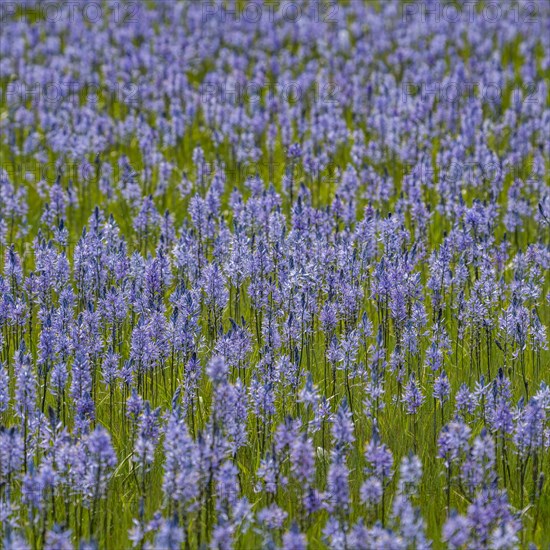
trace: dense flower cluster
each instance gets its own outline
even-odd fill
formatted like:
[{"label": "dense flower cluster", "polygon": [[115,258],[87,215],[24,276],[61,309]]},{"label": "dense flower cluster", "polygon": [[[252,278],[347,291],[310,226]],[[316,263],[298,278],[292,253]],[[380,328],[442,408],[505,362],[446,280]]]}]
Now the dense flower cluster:
[{"label": "dense flower cluster", "polygon": [[550,321],[550,90],[550,4],[521,5],[423,2],[225,2],[59,3],[53,8],[31,0],[2,4],[0,76],[2,134],[0,144],[0,546],[7,548],[272,548],[399,549],[441,547],[507,549],[550,542],[548,492],[550,421],[547,326]]}]

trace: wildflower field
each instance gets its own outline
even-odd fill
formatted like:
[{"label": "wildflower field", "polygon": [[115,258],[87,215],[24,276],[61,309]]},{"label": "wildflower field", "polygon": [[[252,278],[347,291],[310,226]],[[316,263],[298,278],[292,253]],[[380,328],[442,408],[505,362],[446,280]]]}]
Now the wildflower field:
[{"label": "wildflower field", "polygon": [[0,549],[324,549],[351,550],[550,548],[550,351],[550,3],[546,1],[490,2],[317,0],[287,1],[1,1],[0,11]]}]

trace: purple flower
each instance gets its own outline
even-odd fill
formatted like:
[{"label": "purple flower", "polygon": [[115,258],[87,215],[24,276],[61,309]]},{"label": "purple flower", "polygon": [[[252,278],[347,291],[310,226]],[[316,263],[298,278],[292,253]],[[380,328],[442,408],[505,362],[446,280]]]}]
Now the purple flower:
[{"label": "purple flower", "polygon": [[0,360],[0,414],[8,410],[10,401],[9,390],[9,383],[7,371],[4,366]]},{"label": "purple flower", "polygon": [[408,382],[405,386],[405,392],[402,398],[402,402],[406,404],[406,410],[407,414],[412,415],[416,414],[418,410],[423,403],[425,398],[422,393],[421,388],[416,379],[414,372],[412,372]]},{"label": "purple flower", "polygon": [[379,480],[383,489],[393,474],[393,455],[387,446],[380,441],[377,426],[374,424],[372,437],[366,447],[365,456],[367,463],[366,473]]},{"label": "purple flower", "polygon": [[446,372],[443,370],[439,376],[434,380],[433,394],[434,398],[438,400],[442,405],[447,402],[451,392],[451,388]]},{"label": "purple flower", "polygon": [[179,550],[185,540],[185,533],[183,529],[177,525],[177,522],[173,520],[164,520],[155,536],[154,545],[157,548],[162,548],[168,550]]},{"label": "purple flower", "polygon": [[10,479],[11,475],[19,471],[23,463],[24,457],[24,450],[23,439],[20,432],[14,427],[8,429],[1,425],[0,430],[0,459],[1,457],[0,468],[4,479]]},{"label": "purple flower", "polygon": [[471,432],[471,428],[463,422],[456,420],[444,426],[439,436],[438,443],[439,457],[444,459],[446,467],[455,462],[465,453],[469,450],[469,440]]},{"label": "purple flower", "polygon": [[72,534],[70,530],[63,530],[60,526],[54,525],[53,529],[48,531],[46,535],[45,545],[44,546],[45,550],[73,550],[74,547],[72,543]]},{"label": "purple flower", "polygon": [[327,496],[329,504],[329,510],[338,514],[342,514],[349,509],[350,503],[349,470],[346,463],[346,457],[339,450],[333,450],[331,457],[331,462],[328,473],[327,484]]},{"label": "purple flower", "polygon": [[350,446],[355,439],[353,432],[354,432],[354,427],[350,410],[346,401],[344,400],[338,409],[333,419],[332,428],[331,429],[335,444],[337,448],[346,447]]},{"label": "purple flower", "polygon": [[402,493],[416,492],[420,484],[422,476],[422,464],[419,458],[415,455],[411,453],[409,456],[403,457],[400,466],[399,491]]},{"label": "purple flower", "polygon": [[361,500],[363,503],[369,507],[373,507],[379,504],[382,498],[383,494],[383,489],[382,482],[378,478],[374,477],[370,477],[365,480],[361,486],[360,492]]},{"label": "purple flower", "polygon": [[299,531],[298,527],[294,523],[290,530],[286,532],[283,536],[283,550],[306,550],[307,546],[307,540],[305,535]]},{"label": "purple flower", "polygon": [[105,429],[98,427],[83,440],[83,444],[85,451],[85,464],[83,467],[84,478],[81,482],[85,488],[88,498],[95,500],[104,496],[107,488],[110,475],[117,463],[117,459],[116,454],[112,446],[110,435]]},{"label": "purple flower", "polygon": [[37,385],[34,373],[31,364],[31,360],[29,355],[25,353],[24,344],[21,349],[16,353],[15,362],[16,381],[15,398],[16,412],[21,419],[26,422],[29,416],[35,412],[36,390]]},{"label": "purple flower", "polygon": [[133,457],[133,461],[138,463],[139,467],[145,470],[151,465],[154,459],[154,455],[160,434],[159,425],[160,408],[152,410],[148,401],[146,401],[143,409],[138,420],[138,430]]},{"label": "purple flower", "polygon": [[455,549],[463,547],[468,541],[470,536],[469,533],[470,528],[468,520],[463,516],[457,515],[455,512],[446,522],[443,528],[443,535],[442,540],[449,545],[450,548]]},{"label": "purple flower", "polygon": [[207,366],[206,371],[207,374],[213,383],[214,384],[219,384],[225,381],[228,371],[225,361],[222,356],[218,356],[211,359]]},{"label": "purple flower", "polygon": [[307,486],[313,482],[315,474],[315,457],[312,438],[307,438],[305,434],[303,436],[298,438],[291,444],[290,451],[291,470],[293,474],[300,483],[307,488]]},{"label": "purple flower", "polygon": [[267,530],[271,530],[280,529],[283,525],[285,520],[288,515],[286,512],[275,504],[271,504],[271,505],[259,511],[257,515],[258,521],[265,526]]}]

